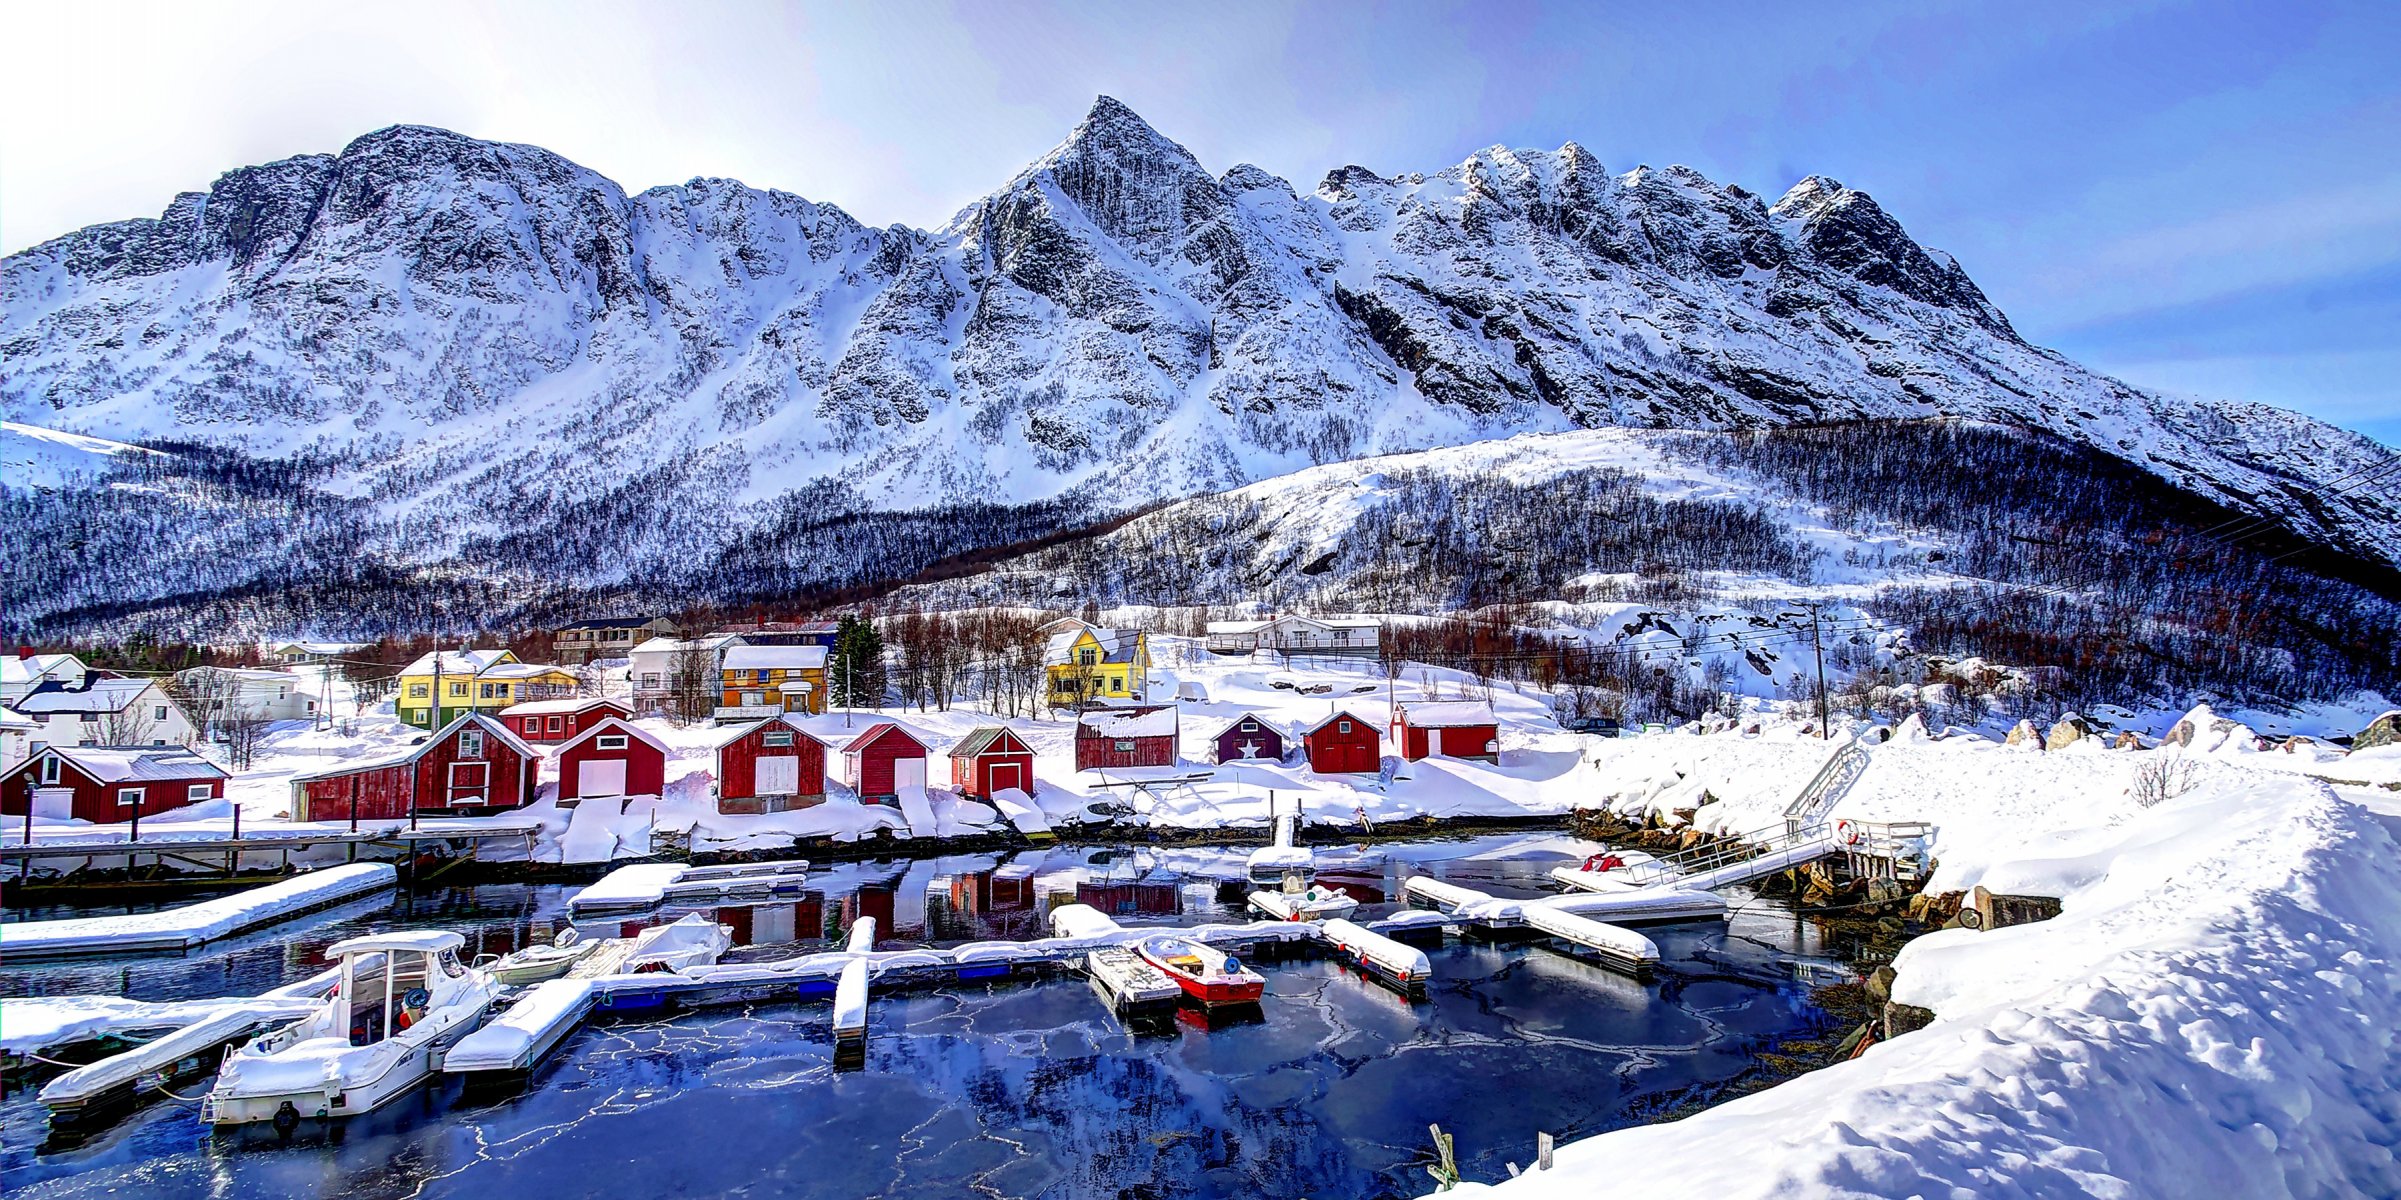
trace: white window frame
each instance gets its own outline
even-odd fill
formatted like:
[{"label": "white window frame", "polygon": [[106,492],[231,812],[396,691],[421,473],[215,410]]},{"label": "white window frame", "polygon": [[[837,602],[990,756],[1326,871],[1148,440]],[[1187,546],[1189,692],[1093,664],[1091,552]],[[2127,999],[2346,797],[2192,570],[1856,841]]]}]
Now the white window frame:
[{"label": "white window frame", "polygon": [[1114,744],[1115,752],[1122,753],[1133,753],[1137,747],[1136,739],[1116,739]]},{"label": "white window frame", "polygon": [[484,731],[478,727],[471,726],[461,730],[457,742],[458,752],[462,759],[481,760],[485,757]]},{"label": "white window frame", "polygon": [[551,733],[563,733],[565,726],[565,720],[563,715],[554,714],[548,717],[547,731]]},{"label": "white window frame", "polygon": [[187,786],[187,803],[200,803],[214,798],[210,784],[192,784]]},{"label": "white window frame", "polygon": [[40,769],[40,786],[56,786],[61,780],[63,762],[57,755],[49,755],[43,759]]},{"label": "white window frame", "polygon": [[488,803],[491,797],[492,785],[491,763],[484,761],[454,762],[450,765],[445,794],[446,805],[457,803],[461,789],[458,779],[461,768],[473,768],[482,770],[484,782],[470,790],[482,793],[476,803]]},{"label": "white window frame", "polygon": [[166,720],[168,715],[168,706],[164,704],[153,705],[153,720],[162,721]]},{"label": "white window frame", "polygon": [[765,731],[762,736],[762,748],[788,748],[796,745],[793,732],[788,729],[778,731]]},{"label": "white window frame", "polygon": [[625,734],[605,734],[595,737],[595,748],[601,750],[627,750],[629,738]]},{"label": "white window frame", "polygon": [[1342,720],[1337,723],[1337,732],[1343,734],[1347,734],[1352,732],[1352,723],[1348,720]]},{"label": "white window frame", "polygon": [[116,792],[116,803],[119,808],[137,808],[146,797],[146,787],[119,787]]}]

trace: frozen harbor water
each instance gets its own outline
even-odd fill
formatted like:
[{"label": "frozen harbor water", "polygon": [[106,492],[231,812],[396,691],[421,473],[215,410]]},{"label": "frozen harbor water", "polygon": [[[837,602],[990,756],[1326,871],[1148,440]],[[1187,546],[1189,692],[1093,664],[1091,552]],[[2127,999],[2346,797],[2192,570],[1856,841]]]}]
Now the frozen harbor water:
[{"label": "frozen harbor water", "polygon": [[[83,1146],[44,1145],[40,1106],[15,1093],[0,1107],[0,1185],[13,1194],[271,1195],[716,1194],[747,1188],[798,1196],[1390,1195],[1421,1192],[1429,1121],[1453,1133],[1471,1178],[1530,1160],[1537,1131],[1575,1136],[1613,1127],[1742,1072],[1760,1044],[1818,1019],[1797,984],[1773,982],[1772,964],[1796,947],[1791,919],[1755,908],[1734,923],[1653,930],[1667,961],[1651,985],[1526,945],[1456,943],[1431,952],[1436,981],[1416,1005],[1332,960],[1268,964],[1268,997],[1252,1016],[1210,1027],[1188,1012],[1127,1028],[1088,986],[1069,981],[875,997],[863,1069],[836,1071],[829,1009],[822,1003],[731,1007],[581,1029],[520,1090],[489,1096],[446,1083],[349,1125],[338,1145],[307,1132],[289,1149],[209,1137],[187,1106],[155,1102]],[[1005,935],[1060,896],[1102,901],[1127,922],[1226,920],[1242,901],[1243,850],[1075,850],[841,866],[813,876],[808,898],[741,909],[742,954],[779,954],[871,914],[892,940],[917,943]],[[429,925],[461,929],[475,950],[542,935],[565,917],[565,888],[482,887],[401,899],[379,913],[334,912],[282,944],[241,941],[123,977],[151,999],[259,989],[315,969],[308,948],[366,928]],[[1556,838],[1497,838],[1376,847],[1327,875],[1363,892],[1363,913],[1388,910],[1398,874],[1431,870],[1501,895],[1531,888],[1579,847]],[[40,968],[0,973],[1,995],[96,990],[111,969]]]}]

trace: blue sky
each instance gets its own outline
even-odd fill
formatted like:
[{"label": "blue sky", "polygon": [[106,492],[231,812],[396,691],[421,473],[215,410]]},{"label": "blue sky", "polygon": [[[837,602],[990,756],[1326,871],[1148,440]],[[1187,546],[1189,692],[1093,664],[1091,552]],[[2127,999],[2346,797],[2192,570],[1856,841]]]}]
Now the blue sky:
[{"label": "blue sky", "polygon": [[147,214],[233,165],[329,149],[378,126],[409,120],[553,148],[635,189],[708,173],[832,201],[873,223],[937,224],[1055,142],[1100,92],[1120,97],[1215,169],[1250,160],[1309,188],[1329,169],[1353,162],[1386,172],[1439,169],[1481,146],[1582,144],[1615,169],[1680,163],[1773,197],[1806,173],[1826,173],[1872,193],[1923,242],[1952,252],[2029,338],[2140,384],[2286,404],[2401,445],[2401,10],[2401,4],[1619,4],[817,5],[453,4],[14,7],[0,28],[22,52],[0,79],[0,248],[12,250],[91,222]]}]

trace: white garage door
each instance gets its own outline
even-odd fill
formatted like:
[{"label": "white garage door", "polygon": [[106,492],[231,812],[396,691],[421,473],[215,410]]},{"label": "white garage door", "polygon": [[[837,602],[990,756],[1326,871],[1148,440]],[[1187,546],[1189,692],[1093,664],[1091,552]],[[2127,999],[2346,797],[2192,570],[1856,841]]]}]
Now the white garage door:
[{"label": "white garage door", "polygon": [[622,796],[625,792],[627,763],[621,759],[582,762],[578,774],[578,798],[597,798]]},{"label": "white garage door", "polygon": [[755,786],[758,795],[793,795],[798,793],[799,770],[797,757],[782,756],[756,759]]},{"label": "white garage door", "polygon": [[902,792],[924,789],[925,784],[926,762],[921,758],[905,757],[894,760],[894,782],[896,792]]}]

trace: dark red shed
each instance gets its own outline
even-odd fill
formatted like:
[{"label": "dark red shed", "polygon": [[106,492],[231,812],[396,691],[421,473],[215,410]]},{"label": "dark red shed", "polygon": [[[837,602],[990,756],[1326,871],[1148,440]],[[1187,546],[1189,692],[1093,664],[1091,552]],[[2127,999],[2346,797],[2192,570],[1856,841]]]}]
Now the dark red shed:
[{"label": "dark red shed", "polygon": [[227,773],[185,746],[102,747],[52,747],[43,748],[0,777],[0,813],[51,818],[116,823],[222,797]]},{"label": "dark red shed", "polygon": [[721,813],[763,813],[811,807],[824,801],[826,756],[830,746],[799,728],[794,714],[784,714],[754,723],[720,744],[717,750],[717,807]]},{"label": "dark red shed", "polygon": [[1075,766],[1078,771],[1106,768],[1169,766],[1177,760],[1178,710],[1173,706],[1136,706],[1090,710],[1080,715],[1075,734]]},{"label": "dark red shed", "polygon": [[1285,754],[1285,734],[1279,726],[1254,713],[1244,712],[1214,737],[1215,763],[1251,761],[1276,762]]},{"label": "dark red shed", "polygon": [[1381,737],[1376,725],[1347,712],[1337,711],[1303,733],[1302,738],[1312,771],[1322,774],[1341,773],[1378,773],[1381,769]]},{"label": "dark red shed", "polygon": [[501,723],[529,743],[554,744],[573,739],[603,719],[631,720],[635,713],[623,702],[603,697],[524,702],[501,710],[496,714]]},{"label": "dark red shed", "polygon": [[1403,756],[1412,761],[1434,756],[1498,762],[1498,722],[1488,705],[1474,702],[1422,702],[1394,707],[1394,735]]},{"label": "dark red shed", "polygon": [[521,807],[535,798],[540,753],[488,714],[464,713],[414,747],[384,758],[293,778],[295,819],[325,821],[406,819],[413,812],[423,815],[467,815]]},{"label": "dark red shed", "polygon": [[621,803],[630,796],[658,796],[663,793],[667,747],[661,741],[625,720],[604,716],[557,750],[559,776],[558,805],[569,808],[589,799],[615,799]]},{"label": "dark red shed", "polygon": [[995,791],[1015,788],[1031,796],[1034,789],[1033,752],[1017,735],[1004,727],[992,726],[973,730],[950,750],[953,790],[962,795],[988,801]]},{"label": "dark red shed", "polygon": [[922,788],[925,782],[928,747],[897,724],[887,721],[871,725],[843,748],[844,781],[864,801],[896,802],[901,787]]}]

